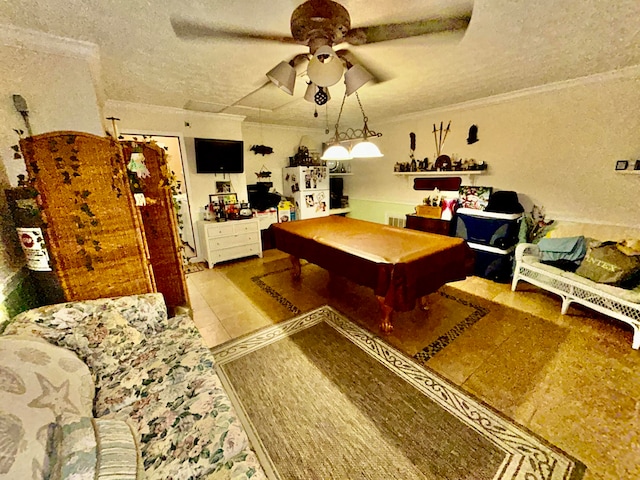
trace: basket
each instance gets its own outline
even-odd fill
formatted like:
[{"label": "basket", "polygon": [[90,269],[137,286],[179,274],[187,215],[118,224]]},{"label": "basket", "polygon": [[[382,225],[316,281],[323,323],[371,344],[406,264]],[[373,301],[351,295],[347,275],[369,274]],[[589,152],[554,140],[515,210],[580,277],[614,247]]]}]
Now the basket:
[{"label": "basket", "polygon": [[440,207],[436,207],[424,205],[417,205],[416,208],[416,214],[419,216],[429,218],[440,218],[442,213],[442,209]]}]

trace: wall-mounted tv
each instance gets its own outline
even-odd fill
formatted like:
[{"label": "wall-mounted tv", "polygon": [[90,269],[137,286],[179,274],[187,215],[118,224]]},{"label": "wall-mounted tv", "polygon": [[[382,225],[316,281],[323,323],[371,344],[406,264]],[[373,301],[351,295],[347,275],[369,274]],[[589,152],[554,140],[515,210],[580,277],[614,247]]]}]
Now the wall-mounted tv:
[{"label": "wall-mounted tv", "polygon": [[244,173],[244,148],[243,141],[213,139],[195,138],[195,144],[196,166],[197,173]]}]

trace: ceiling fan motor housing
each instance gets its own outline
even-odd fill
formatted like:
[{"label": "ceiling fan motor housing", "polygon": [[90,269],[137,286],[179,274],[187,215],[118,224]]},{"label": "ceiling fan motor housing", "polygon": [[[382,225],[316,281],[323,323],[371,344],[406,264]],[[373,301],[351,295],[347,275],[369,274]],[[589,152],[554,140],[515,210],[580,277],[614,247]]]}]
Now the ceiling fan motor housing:
[{"label": "ceiling fan motor housing", "polygon": [[321,45],[334,45],[342,42],[345,36],[350,29],[350,17],[348,12],[342,5],[330,0],[308,0],[294,10],[291,17],[291,32],[294,39],[310,47],[312,55]]}]

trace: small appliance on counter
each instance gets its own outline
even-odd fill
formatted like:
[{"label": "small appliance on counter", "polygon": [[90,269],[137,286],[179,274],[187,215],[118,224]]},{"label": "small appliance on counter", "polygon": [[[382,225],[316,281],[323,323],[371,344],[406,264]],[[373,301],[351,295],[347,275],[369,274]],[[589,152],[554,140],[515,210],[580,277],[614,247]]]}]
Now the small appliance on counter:
[{"label": "small appliance on counter", "polygon": [[252,218],[253,216],[253,212],[251,208],[250,207],[249,203],[241,203],[240,205],[240,209],[238,213],[238,217],[239,219],[243,219]]}]

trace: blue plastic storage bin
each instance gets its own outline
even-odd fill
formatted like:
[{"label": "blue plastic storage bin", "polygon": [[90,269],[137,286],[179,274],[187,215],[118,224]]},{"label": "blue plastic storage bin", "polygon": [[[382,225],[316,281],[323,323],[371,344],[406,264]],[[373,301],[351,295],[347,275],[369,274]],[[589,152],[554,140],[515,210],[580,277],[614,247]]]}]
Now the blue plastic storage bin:
[{"label": "blue plastic storage bin", "polygon": [[475,254],[474,275],[497,282],[506,283],[510,281],[513,274],[515,245],[506,249],[500,249],[484,245],[468,242],[469,247],[473,250]]},{"label": "blue plastic storage bin", "polygon": [[519,235],[520,223],[522,217],[521,213],[513,214],[509,214],[489,212],[465,208],[459,208],[456,213],[454,236],[462,238],[470,242],[495,247],[501,249],[506,249],[517,244]]}]

